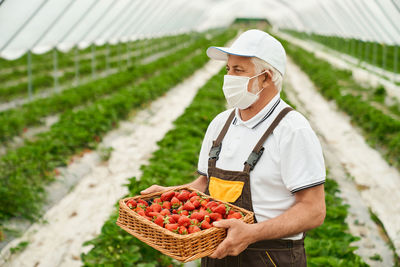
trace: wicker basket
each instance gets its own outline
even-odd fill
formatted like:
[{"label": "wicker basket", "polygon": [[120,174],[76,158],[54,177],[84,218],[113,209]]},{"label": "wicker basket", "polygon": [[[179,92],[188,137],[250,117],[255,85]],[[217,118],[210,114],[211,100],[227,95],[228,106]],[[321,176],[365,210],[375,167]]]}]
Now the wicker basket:
[{"label": "wicker basket", "polygon": [[[158,197],[163,193],[169,191],[176,191],[184,189],[197,192],[204,196],[210,197],[195,189],[183,186],[166,191],[122,199],[119,202],[119,216],[116,224],[129,233],[145,243],[158,250],[164,254],[182,262],[186,262],[207,256],[213,253],[218,245],[221,243],[226,236],[226,229],[213,227],[202,231],[186,235],[177,234],[166,229],[154,223],[149,221],[132,210],[126,204],[126,200],[140,198],[144,200],[148,200]],[[229,203],[221,202],[230,206],[233,210],[242,212],[244,216],[241,220],[247,223],[254,223],[253,213]]]}]

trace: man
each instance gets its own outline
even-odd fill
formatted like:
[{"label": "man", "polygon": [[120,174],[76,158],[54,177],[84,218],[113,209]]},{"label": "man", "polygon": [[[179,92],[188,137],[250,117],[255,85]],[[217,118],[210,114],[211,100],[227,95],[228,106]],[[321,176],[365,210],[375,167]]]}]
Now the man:
[{"label": "man", "polygon": [[[280,42],[265,32],[258,30],[250,30],[241,34],[231,47],[210,47],[207,51],[208,57],[218,60],[227,60],[227,74],[224,78],[223,91],[229,105],[233,108],[221,113],[210,123],[203,141],[198,164],[199,177],[188,185],[221,200],[226,201],[255,212],[255,224],[247,224],[239,220],[232,219],[215,222],[214,226],[228,229],[227,236],[212,255],[202,259],[202,266],[306,266],[306,259],[303,242],[306,231],[321,225],[325,217],[325,199],[324,195],[325,169],[321,146],[314,132],[305,118],[280,99],[280,93],[286,62],[285,52]],[[154,185],[142,192],[143,194],[164,190],[163,186]]]}]

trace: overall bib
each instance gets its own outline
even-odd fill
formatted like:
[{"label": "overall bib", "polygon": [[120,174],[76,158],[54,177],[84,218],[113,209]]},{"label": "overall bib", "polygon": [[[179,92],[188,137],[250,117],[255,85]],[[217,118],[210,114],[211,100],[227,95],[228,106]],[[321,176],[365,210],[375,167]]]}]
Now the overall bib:
[{"label": "overall bib", "polygon": [[[208,182],[205,193],[220,200],[228,202],[253,212],[251,191],[250,188],[250,173],[254,168],[262,154],[264,150],[263,145],[269,136],[285,115],[293,109],[291,107],[287,107],[279,113],[277,117],[261,138],[252,151],[244,165],[243,171],[232,171],[220,169],[216,167],[216,162],[219,157],[222,141],[235,115],[235,110],[231,114],[217,138],[213,143],[208,162]],[[304,247],[304,237],[300,240],[286,240],[280,239],[260,241],[249,245],[246,249],[237,256],[228,256],[222,259],[213,259],[208,257],[202,258],[201,267],[217,267],[262,266],[285,267],[287,266],[300,267],[306,266],[306,257]],[[256,224],[255,216],[254,220]]]}]

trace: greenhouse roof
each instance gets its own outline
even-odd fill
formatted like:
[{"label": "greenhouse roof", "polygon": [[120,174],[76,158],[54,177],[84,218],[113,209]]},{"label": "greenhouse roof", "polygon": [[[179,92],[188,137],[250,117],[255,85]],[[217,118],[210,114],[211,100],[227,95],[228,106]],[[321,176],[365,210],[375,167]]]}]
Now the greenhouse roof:
[{"label": "greenhouse roof", "polygon": [[199,31],[229,25],[238,17],[261,18],[266,19],[275,27],[328,35],[334,35],[394,45],[400,44],[400,0],[327,0],[323,1],[313,0],[294,1],[284,0],[254,0],[250,1],[228,0],[209,0],[195,1],[173,0],[55,0],[2,0],[0,4],[0,58],[15,59],[30,51],[40,54],[55,48],[65,52],[76,46],[84,48],[92,44],[116,43],[149,37],[173,34],[194,30]]}]

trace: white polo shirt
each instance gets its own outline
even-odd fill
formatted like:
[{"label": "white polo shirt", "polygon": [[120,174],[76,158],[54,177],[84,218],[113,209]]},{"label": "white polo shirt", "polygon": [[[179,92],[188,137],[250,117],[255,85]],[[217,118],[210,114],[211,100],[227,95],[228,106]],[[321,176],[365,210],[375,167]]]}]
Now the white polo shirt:
[{"label": "white polo shirt", "polygon": [[[255,216],[258,222],[273,218],[281,214],[292,206],[295,201],[294,193],[304,189],[325,183],[325,166],[321,146],[317,137],[306,118],[295,110],[288,113],[281,121],[263,145],[265,149],[255,168],[250,173],[250,186]],[[236,108],[236,114],[222,142],[222,147],[216,167],[221,169],[235,171],[243,171],[244,164],[256,144],[280,112],[289,105],[281,99],[278,93],[259,113],[249,120],[243,122]],[[209,152],[213,142],[219,134],[232,111],[229,109],[217,115],[209,125],[201,148],[198,165],[198,172],[207,176]],[[301,239],[302,233],[288,238],[293,239]]]}]

